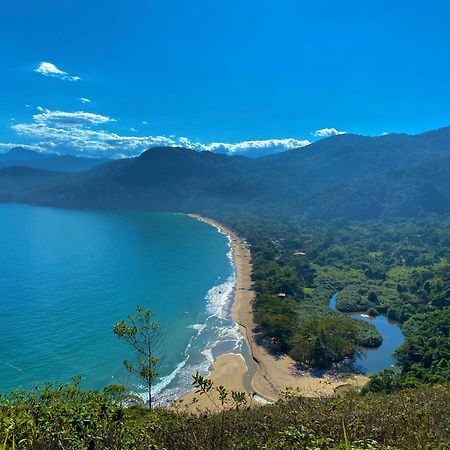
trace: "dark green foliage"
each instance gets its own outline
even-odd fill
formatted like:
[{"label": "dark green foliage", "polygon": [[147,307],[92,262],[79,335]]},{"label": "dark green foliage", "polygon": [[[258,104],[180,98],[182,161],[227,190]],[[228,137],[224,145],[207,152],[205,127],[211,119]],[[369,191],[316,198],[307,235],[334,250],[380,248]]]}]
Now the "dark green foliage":
[{"label": "dark green foliage", "polygon": [[[248,223],[235,225],[246,235],[251,246],[254,270],[252,275],[256,292],[255,311],[255,319],[262,342],[269,350],[287,352],[297,361],[312,368],[327,369],[354,355],[359,346],[375,347],[381,344],[381,337],[370,324],[354,320],[336,311],[331,311],[328,307],[328,299],[337,287],[330,287],[340,278],[341,288],[345,285],[345,280],[330,273],[327,278],[321,274],[322,268],[316,263],[323,260],[322,251],[326,254],[326,260],[339,261],[346,249],[343,245],[330,244],[332,237],[330,228],[325,232],[329,236],[323,236],[323,229],[311,228],[305,224],[291,223],[285,225],[277,223],[255,225]],[[351,274],[348,279],[354,282],[355,277]],[[326,245],[320,239],[326,240]]]},{"label": "dark green foliage", "polygon": [[78,380],[71,384],[54,387],[49,385],[30,392],[13,392],[1,399],[0,404],[0,449],[31,449],[35,450],[64,449],[84,449],[107,450],[120,447],[124,441],[124,432],[125,410],[111,401],[111,397],[94,391],[84,391],[78,388]]},{"label": "dark green foliage", "polygon": [[404,344],[397,350],[396,354],[399,365],[402,369],[402,373],[410,379],[413,378],[421,382],[432,383],[437,383],[450,380],[450,338],[449,334],[450,324],[450,308],[445,308],[447,309],[435,311],[429,314],[418,314],[409,319],[405,324],[406,339]]},{"label": "dark green foliage", "polygon": [[334,316],[311,316],[303,320],[297,332],[292,338],[290,355],[296,360],[315,368],[324,369],[331,367],[333,363],[338,363],[348,357],[353,356],[358,344],[358,323],[351,319]]}]

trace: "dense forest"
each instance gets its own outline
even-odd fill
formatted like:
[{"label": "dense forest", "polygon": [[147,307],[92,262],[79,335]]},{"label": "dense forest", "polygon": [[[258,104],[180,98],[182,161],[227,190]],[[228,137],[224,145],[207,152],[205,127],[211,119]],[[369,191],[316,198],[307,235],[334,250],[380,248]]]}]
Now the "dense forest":
[{"label": "dense forest", "polygon": [[[368,324],[349,318],[344,312],[365,312],[372,316],[382,314],[400,323],[406,339],[395,355],[399,370],[373,377],[368,387],[374,390],[450,381],[450,217],[431,215],[415,219],[400,219],[390,222],[353,222],[345,220],[336,220],[330,223],[290,222],[268,222],[228,219],[234,228],[247,237],[252,249],[254,266],[253,279],[256,292],[255,317],[263,341],[274,351],[286,351],[297,361],[313,368],[329,368],[354,354],[359,348],[379,345],[379,335]],[[337,292],[337,312],[328,309],[329,298]],[[279,293],[288,294],[280,298]]]}]

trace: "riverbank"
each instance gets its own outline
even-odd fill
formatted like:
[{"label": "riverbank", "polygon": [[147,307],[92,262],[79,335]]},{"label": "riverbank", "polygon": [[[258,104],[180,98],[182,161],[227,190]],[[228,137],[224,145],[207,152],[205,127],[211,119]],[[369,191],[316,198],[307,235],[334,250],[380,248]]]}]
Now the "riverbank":
[{"label": "riverbank", "polygon": [[[348,377],[316,376],[304,372],[298,373],[295,369],[295,362],[286,355],[275,357],[267,352],[264,347],[257,345],[254,331],[253,308],[254,295],[251,278],[252,266],[250,249],[245,241],[240,239],[235,233],[214,220],[195,214],[189,216],[214,226],[229,238],[232,249],[236,275],[236,285],[234,301],[231,311],[232,318],[238,325],[249,347],[251,357],[257,364],[256,372],[251,381],[245,384],[244,379],[251,361],[245,361],[241,355],[235,354],[227,354],[219,356],[213,365],[209,376],[217,385],[221,384],[231,389],[245,391],[249,393],[253,392],[268,400],[276,401],[287,388],[294,388],[301,396],[314,396],[331,395],[347,386],[362,387],[367,381],[366,377],[358,375]],[[186,405],[194,397],[193,392],[182,397]],[[196,408],[208,407],[209,401],[204,401],[196,404]]]}]

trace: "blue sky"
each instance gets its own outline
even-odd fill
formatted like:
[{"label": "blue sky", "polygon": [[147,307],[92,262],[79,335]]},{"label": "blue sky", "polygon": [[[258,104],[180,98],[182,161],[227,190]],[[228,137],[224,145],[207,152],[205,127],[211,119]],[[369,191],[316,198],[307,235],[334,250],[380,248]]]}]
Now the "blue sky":
[{"label": "blue sky", "polygon": [[94,0],[4,0],[0,17],[0,152],[12,144],[26,144],[61,152],[115,157],[136,154],[148,146],[181,144],[195,148],[232,152],[273,147],[279,150],[301,145],[337,131],[376,135],[386,132],[416,133],[450,124],[450,1],[387,1],[383,0],[333,1],[159,0]]}]

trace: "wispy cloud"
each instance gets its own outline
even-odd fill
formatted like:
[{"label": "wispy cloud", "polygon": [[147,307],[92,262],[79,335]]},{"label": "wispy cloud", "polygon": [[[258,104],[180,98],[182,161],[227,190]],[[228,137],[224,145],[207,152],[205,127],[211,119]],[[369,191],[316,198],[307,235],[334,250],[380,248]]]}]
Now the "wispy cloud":
[{"label": "wispy cloud", "polygon": [[80,99],[79,99],[82,103],[86,104],[91,102],[91,100],[89,98],[85,97],[80,97]]},{"label": "wispy cloud", "polygon": [[[204,143],[193,141],[186,137],[168,136],[159,135],[153,136],[125,135],[99,128],[103,126],[110,128],[116,120],[105,115],[91,113],[83,111],[70,112],[62,111],[52,111],[42,107],[38,107],[39,113],[34,114],[32,122],[26,123],[13,124],[12,129],[21,136],[25,137],[49,148],[58,148],[65,152],[77,154],[90,154],[107,153],[113,157],[134,156],[151,147],[162,146],[172,147],[180,146],[201,151],[207,151],[232,155],[237,154],[247,155],[253,157],[303,147],[311,143],[307,140],[300,140],[292,138],[280,139],[252,140],[233,143],[220,142]],[[129,130],[138,133],[135,128]]]},{"label": "wispy cloud", "polygon": [[6,152],[14,148],[19,147],[31,150],[38,151],[46,151],[45,147],[39,146],[41,145],[36,145],[12,143],[0,143],[0,151],[1,153]]},{"label": "wispy cloud", "polygon": [[107,116],[81,111],[71,112],[57,111],[53,111],[40,107],[38,109],[41,113],[33,115],[34,121],[40,124],[50,124],[62,127],[67,127],[103,124],[109,122],[114,122],[115,120]]},{"label": "wispy cloud", "polygon": [[314,136],[319,137],[327,137],[337,135],[345,134],[348,133],[344,131],[340,131],[335,128],[325,128],[317,130],[313,133]]},{"label": "wispy cloud", "polygon": [[79,81],[81,78],[78,76],[69,75],[68,73],[62,70],[52,63],[48,62],[41,62],[38,67],[34,70],[35,72],[43,75],[49,77],[55,77],[63,80],[70,81]]}]

